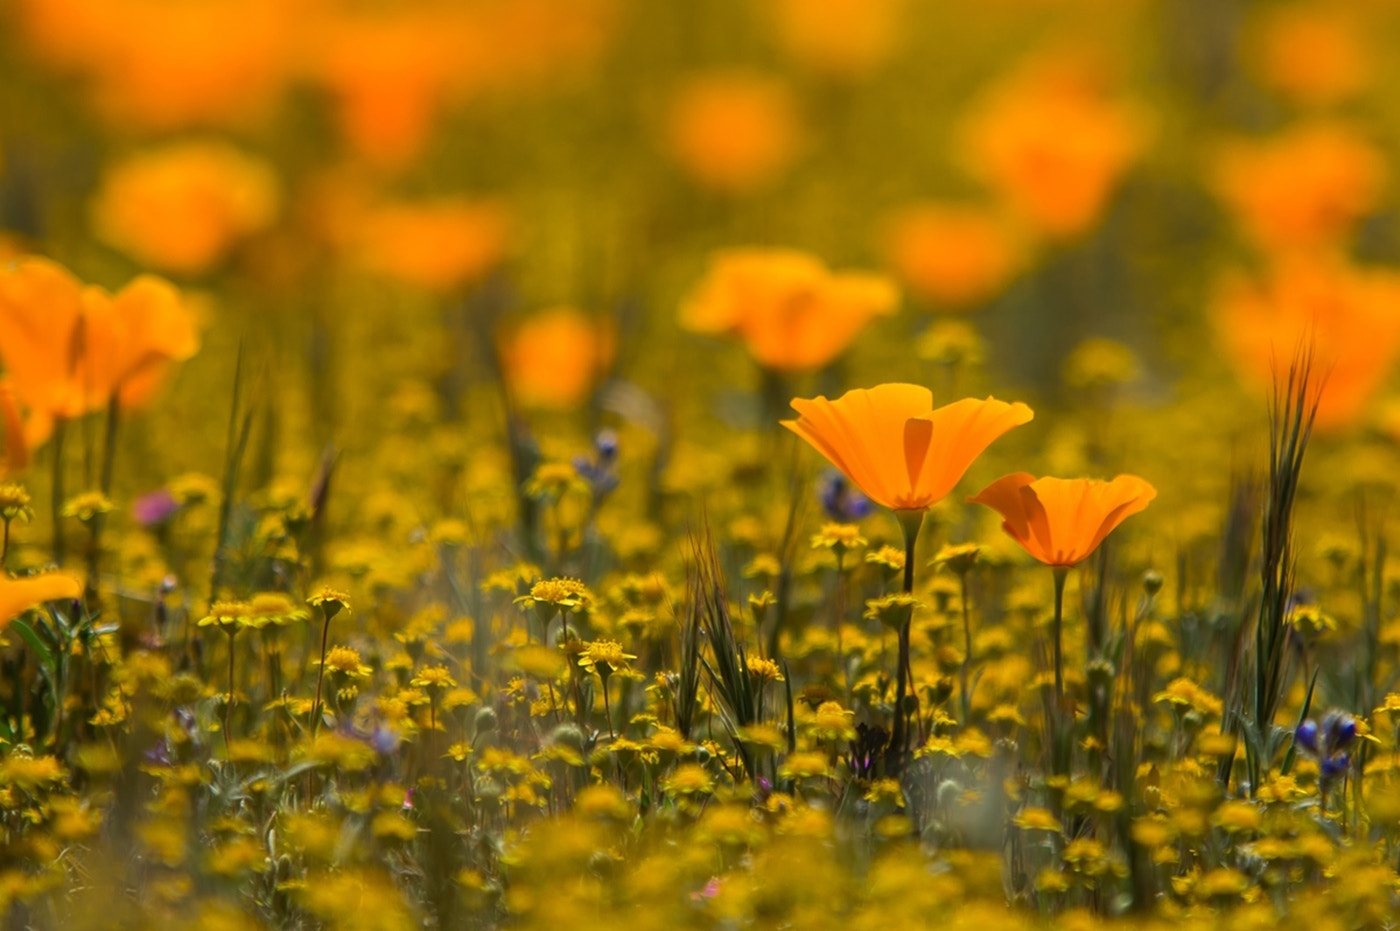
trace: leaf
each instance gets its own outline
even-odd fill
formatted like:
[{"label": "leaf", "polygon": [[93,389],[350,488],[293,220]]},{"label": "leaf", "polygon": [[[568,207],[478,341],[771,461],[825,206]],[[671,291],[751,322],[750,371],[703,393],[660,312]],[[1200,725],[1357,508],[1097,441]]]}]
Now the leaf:
[{"label": "leaf", "polygon": [[37,655],[46,678],[52,686],[55,679],[57,670],[56,659],[50,648],[30,625],[21,620],[11,622],[10,629],[15,631]]}]

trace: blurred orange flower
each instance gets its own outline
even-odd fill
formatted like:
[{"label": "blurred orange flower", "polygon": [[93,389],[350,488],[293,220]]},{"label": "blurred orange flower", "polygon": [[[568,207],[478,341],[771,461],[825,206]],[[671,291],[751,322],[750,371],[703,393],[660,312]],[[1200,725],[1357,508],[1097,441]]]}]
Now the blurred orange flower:
[{"label": "blurred orange flower", "polygon": [[24,612],[45,602],[67,599],[77,599],[82,596],[83,588],[81,581],[74,576],[61,572],[46,572],[20,578],[0,577],[0,631],[2,631]]},{"label": "blurred orange flower", "polygon": [[329,90],[336,103],[341,133],[353,148],[376,166],[399,169],[419,154],[431,135],[436,120],[451,95],[460,67],[476,58],[461,51],[470,38],[465,20],[446,10],[389,6],[372,13],[348,12],[320,24],[312,66],[316,78]]},{"label": "blurred orange flower", "polygon": [[94,228],[98,238],[142,263],[168,272],[191,275],[206,272],[223,259],[238,240],[267,228],[275,221],[279,207],[279,184],[271,164],[219,141],[193,141],[142,152],[108,169],[92,206]]},{"label": "blurred orange flower", "polygon": [[502,333],[498,347],[503,376],[511,399],[525,407],[563,410],[575,407],[584,401],[611,366],[616,354],[616,332],[609,322],[593,319],[573,308],[559,307],[537,313]]},{"label": "blurred orange flower", "polygon": [[1026,404],[968,398],[934,409],[930,389],[911,384],[891,383],[868,389],[852,389],[833,402],[823,397],[791,401],[800,419],[781,422],[820,452],[871,499],[896,511],[922,510],[947,496],[973,462],[992,442],[1014,427],[1029,422],[1034,414]]},{"label": "blurred orange flower", "polygon": [[678,90],[672,102],[667,129],[669,150],[681,167],[702,184],[729,193],[747,193],[774,181],[790,166],[802,144],[802,132],[796,103],[788,87],[776,79],[734,70],[694,78]]},{"label": "blurred orange flower", "polygon": [[1363,25],[1348,11],[1339,9],[1337,5],[1294,3],[1271,8],[1259,22],[1248,50],[1263,83],[1278,90],[1299,104],[1321,106],[1341,102],[1365,89],[1372,76],[1372,56],[1362,34]]},{"label": "blurred orange flower", "polygon": [[289,79],[299,24],[311,0],[121,0],[19,0],[19,20],[33,47],[50,62],[88,77],[99,107],[113,123],[159,129],[246,123],[266,113]]},{"label": "blurred orange flower", "polygon": [[942,309],[964,309],[984,303],[1007,285],[1022,259],[1021,248],[1004,222],[986,209],[968,205],[926,203],[912,206],[893,214],[885,223],[882,239],[890,263],[911,291]]},{"label": "blurred orange flower", "polygon": [[151,275],[139,276],[114,296],[96,286],[84,286],[65,269],[48,259],[31,257],[0,270],[0,357],[16,397],[26,409],[25,440],[30,449],[47,439],[55,420],[72,418],[106,407],[114,394],[124,406],[137,406],[149,400],[173,362],[189,358],[198,350],[199,340],[192,314],[173,285]]},{"label": "blurred orange flower", "polygon": [[1386,163],[1382,153],[1355,130],[1341,123],[1319,122],[1297,126],[1271,138],[1227,144],[1218,156],[1214,178],[1216,190],[1231,210],[1246,236],[1261,248],[1271,251],[1294,248],[1305,250],[1336,243],[1361,218],[1376,208],[1386,180]]},{"label": "blurred orange flower", "polygon": [[1108,482],[1083,479],[1037,478],[1027,473],[1013,473],[999,479],[968,500],[985,505],[999,512],[1004,519],[1003,529],[1033,557],[1045,565],[1058,568],[1072,567],[1088,557],[1124,519],[1145,509],[1157,494],[1153,486],[1135,475],[1120,475]]},{"label": "blurred orange flower", "polygon": [[1277,373],[1285,370],[1297,347],[1305,344],[1311,347],[1314,371],[1320,376],[1321,392],[1315,425],[1318,430],[1334,430],[1354,424],[1389,374],[1400,350],[1400,272],[1357,268],[1338,260],[1295,257],[1276,263],[1264,277],[1255,279],[1237,273],[1226,277],[1218,287],[1211,307],[1217,332],[1226,354],[1243,380],[1261,391],[1269,390]]},{"label": "blurred orange flower", "polygon": [[843,352],[873,317],[894,313],[898,302],[897,288],[884,276],[860,273],[833,273],[813,255],[794,250],[749,248],[722,251],[714,256],[704,278],[681,308],[681,324],[695,332],[736,334],[760,364],[775,371],[792,372],[821,368]]},{"label": "blurred orange flower", "polygon": [[1025,65],[991,90],[964,122],[961,131],[961,158],[968,172],[988,185],[1015,212],[1036,230],[1052,238],[1074,237],[1088,230],[1098,219],[1115,187],[1146,146],[1149,135],[1149,119],[1139,106],[1109,97],[1089,61],[1055,58]]},{"label": "blurred orange flower", "polygon": [[819,4],[808,0],[770,0],[777,40],[791,57],[810,70],[838,78],[851,79],[863,77],[885,64],[895,50],[903,30],[907,0],[823,0]]},{"label": "blurred orange flower", "polygon": [[437,292],[449,292],[480,279],[505,258],[509,243],[509,217],[503,205],[445,197],[431,202],[385,204],[372,209],[358,220],[358,258],[364,266],[418,287]]}]

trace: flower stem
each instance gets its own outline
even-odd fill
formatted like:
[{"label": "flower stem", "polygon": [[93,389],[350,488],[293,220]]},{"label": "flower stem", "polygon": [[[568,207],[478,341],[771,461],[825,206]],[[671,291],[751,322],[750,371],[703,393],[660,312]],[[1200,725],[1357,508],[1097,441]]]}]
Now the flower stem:
[{"label": "flower stem", "polygon": [[320,711],[322,695],[322,691],[330,616],[326,614],[323,620],[323,627],[320,648],[320,658],[315,697],[313,704],[311,724],[311,735],[313,743],[316,737],[321,715]]},{"label": "flower stem", "polygon": [[[910,632],[912,617],[912,607],[900,622],[898,630],[898,652],[896,678],[896,695],[894,721],[888,756],[888,767],[893,775],[902,769],[908,747],[908,715],[904,707],[908,690],[910,658]],[[905,558],[903,578],[903,592],[912,595],[914,575],[914,552],[923,516],[923,511],[897,511],[897,515],[904,533],[905,543]]]},{"label": "flower stem", "polygon": [[970,632],[970,613],[968,601],[967,571],[959,573],[962,616],[964,631],[964,655],[960,673],[960,698],[963,726],[967,727],[970,722],[970,704],[969,675],[972,658],[972,640]]},{"label": "flower stem", "polygon": [[1063,678],[1062,623],[1063,605],[1063,594],[1069,569],[1062,567],[1053,567],[1054,585],[1053,648],[1053,662],[1055,701],[1057,710],[1062,707],[1064,695]]},{"label": "flower stem", "polygon": [[53,458],[51,490],[52,536],[53,556],[55,564],[62,567],[65,553],[65,544],[62,512],[64,495],[64,442],[66,430],[66,421],[62,418],[57,418],[53,424],[51,448]]},{"label": "flower stem", "polygon": [[228,649],[229,653],[228,672],[228,687],[223,718],[223,727],[226,753],[229,752],[231,737],[231,710],[234,698],[235,659],[234,640],[236,630],[231,630],[228,635]]}]

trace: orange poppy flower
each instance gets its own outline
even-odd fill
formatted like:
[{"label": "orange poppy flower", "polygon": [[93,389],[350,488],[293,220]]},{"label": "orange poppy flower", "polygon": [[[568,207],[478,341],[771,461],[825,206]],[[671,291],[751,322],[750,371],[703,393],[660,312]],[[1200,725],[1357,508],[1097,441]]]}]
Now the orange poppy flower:
[{"label": "orange poppy flower", "polygon": [[1023,68],[991,92],[962,126],[962,159],[968,171],[989,186],[1016,213],[1037,230],[1050,238],[1069,238],[1087,231],[1098,219],[1120,180],[1146,147],[1150,124],[1140,107],[1107,96],[1091,62],[1055,57]]},{"label": "orange poppy flower", "polygon": [[1271,8],[1259,24],[1251,49],[1256,69],[1264,83],[1278,90],[1297,103],[1324,106],[1341,102],[1364,91],[1372,79],[1374,57],[1365,37],[1366,24],[1352,11],[1320,4],[1289,4]]},{"label": "orange poppy flower", "polygon": [[1003,529],[1037,560],[1053,568],[1069,568],[1088,557],[1124,519],[1145,509],[1156,496],[1156,488],[1137,476],[1121,475],[1107,482],[1084,479],[1037,478],[1027,473],[1013,473],[999,479],[968,500],[991,507],[1004,517]]},{"label": "orange poppy flower", "polygon": [[176,144],[143,152],[109,169],[93,204],[94,227],[98,238],[147,266],[178,274],[200,274],[222,260],[237,241],[267,228],[275,221],[279,204],[279,184],[271,164],[219,141],[197,141]]},{"label": "orange poppy flower", "polygon": [[48,572],[16,579],[6,576],[0,579],[0,631],[4,630],[9,624],[26,611],[44,602],[81,597],[83,589],[81,581],[72,575],[60,572]]},{"label": "orange poppy flower", "polygon": [[668,142],[671,153],[684,170],[703,185],[728,193],[747,193],[776,180],[791,163],[801,147],[802,132],[793,95],[782,82],[759,75],[736,71],[695,78],[679,90],[669,113]]},{"label": "orange poppy flower", "polygon": [[885,63],[896,50],[906,27],[907,0],[824,0],[820,4],[806,0],[771,0],[776,37],[787,53],[801,65],[824,75],[847,80],[865,77]]},{"label": "orange poppy flower", "polygon": [[1358,221],[1378,207],[1388,174],[1384,155],[1360,133],[1343,123],[1316,122],[1295,127],[1265,139],[1232,142],[1223,148],[1216,163],[1214,185],[1248,239],[1269,252],[1287,249],[1310,250],[1337,243]]},{"label": "orange poppy flower", "polygon": [[612,364],[616,350],[616,335],[610,323],[594,320],[574,308],[560,307],[538,313],[503,334],[499,344],[499,354],[504,377],[513,399],[526,407],[567,410],[583,402]]},{"label": "orange poppy flower", "polygon": [[883,230],[884,250],[892,267],[913,292],[944,309],[967,309],[987,301],[1007,285],[1023,259],[1021,248],[1005,222],[989,210],[971,205],[926,203],[908,207],[889,217]]},{"label": "orange poppy flower", "polygon": [[816,448],[871,499],[896,511],[924,510],[948,495],[976,458],[1002,434],[1033,419],[1033,411],[1023,403],[968,398],[934,409],[931,390],[913,384],[887,383],[868,389],[852,389],[833,402],[823,397],[791,401],[800,418],[781,423]]},{"label": "orange poppy flower", "polygon": [[896,287],[884,276],[859,273],[833,273],[815,257],[797,250],[755,249],[724,250],[714,257],[707,275],[681,309],[681,323],[691,331],[738,334],[759,364],[779,372],[798,372],[821,368],[843,352],[873,317],[893,313],[899,300]]},{"label": "orange poppy flower", "polygon": [[502,205],[488,202],[474,202],[459,198],[445,198],[426,202],[385,204],[371,210],[358,221],[358,258],[363,265],[408,283],[434,292],[450,292],[483,277],[506,257],[509,246],[510,217]]},{"label": "orange poppy flower", "polygon": [[150,398],[172,362],[189,358],[197,351],[199,342],[193,315],[173,286],[155,276],[141,275],[114,296],[95,286],[85,286],[55,262],[33,256],[0,270],[0,357],[16,397],[26,409],[25,440],[30,449],[46,440],[56,419],[69,419],[105,407],[115,393],[124,406],[139,406]]},{"label": "orange poppy flower", "polygon": [[1211,308],[1218,338],[1243,382],[1265,392],[1298,346],[1306,342],[1311,350],[1314,368],[1321,378],[1315,427],[1321,431],[1342,429],[1356,423],[1389,375],[1400,349],[1400,275],[1390,270],[1352,266],[1340,260],[1305,259],[1297,256],[1276,264],[1259,279],[1236,273],[1222,279]]},{"label": "orange poppy flower", "polygon": [[15,6],[31,48],[54,64],[74,70],[90,79],[92,93],[107,119],[126,130],[133,124],[147,129],[171,129],[193,125],[242,125],[266,115],[292,75],[296,30],[311,4],[308,0],[204,0],[176,3],[152,0],[23,0]]}]

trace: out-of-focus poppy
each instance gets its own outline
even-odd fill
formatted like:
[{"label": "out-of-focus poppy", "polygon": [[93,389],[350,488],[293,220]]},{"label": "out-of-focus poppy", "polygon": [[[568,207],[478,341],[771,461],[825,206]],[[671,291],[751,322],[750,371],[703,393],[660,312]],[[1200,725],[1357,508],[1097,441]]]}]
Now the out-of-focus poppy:
[{"label": "out-of-focus poppy", "polygon": [[33,256],[0,271],[0,357],[16,397],[26,409],[25,439],[30,449],[46,440],[56,420],[73,418],[106,407],[114,395],[125,406],[137,406],[149,400],[172,363],[191,357],[200,345],[193,315],[173,285],[151,275],[140,276],[114,295],[94,286],[85,286],[57,263]]},{"label": "out-of-focus poppy", "polygon": [[757,74],[735,71],[697,77],[681,87],[672,101],[667,124],[667,144],[672,155],[687,173],[705,186],[731,193],[746,193],[773,182],[787,169],[801,148],[803,136],[795,100],[786,86],[776,79]]},{"label": "out-of-focus poppy", "polygon": [[24,612],[45,602],[81,598],[83,589],[82,582],[74,576],[61,572],[46,572],[20,578],[0,577],[0,632],[6,628]]},{"label": "out-of-focus poppy", "polygon": [[570,409],[583,402],[612,365],[616,352],[616,332],[609,322],[592,318],[573,308],[559,307],[537,313],[503,332],[498,347],[503,376],[512,399],[521,406],[550,409]]},{"label": "out-of-focus poppy", "polygon": [[812,255],[794,250],[736,249],[716,254],[703,280],[681,309],[682,325],[697,332],[734,334],[741,338],[758,363],[777,372],[797,372],[821,368],[843,352],[872,318],[892,313],[897,307],[898,293],[892,282],[882,276],[862,273],[833,273]]},{"label": "out-of-focus poppy", "polygon": [[1214,180],[1216,190],[1230,208],[1244,234],[1265,251],[1308,250],[1338,243],[1358,220],[1376,208],[1386,180],[1386,161],[1378,150],[1355,130],[1341,123],[1319,122],[1297,126],[1270,138],[1226,144],[1217,158]]},{"label": "out-of-focus poppy", "polygon": [[1338,259],[1324,260],[1297,256],[1275,264],[1265,276],[1257,279],[1234,273],[1222,280],[1212,304],[1213,319],[1222,346],[1243,381],[1266,392],[1301,344],[1308,346],[1321,386],[1315,428],[1326,431],[1345,428],[1356,421],[1389,373],[1400,349],[1400,275],[1393,271],[1355,268]]},{"label": "out-of-focus poppy", "polygon": [[771,0],[772,20],[778,42],[797,63],[819,74],[847,80],[865,77],[887,62],[896,49],[904,28],[904,15],[908,0],[823,0],[819,4],[807,0]]},{"label": "out-of-focus poppy", "polygon": [[1036,231],[1050,238],[1069,238],[1086,232],[1099,218],[1118,183],[1146,146],[1150,122],[1140,106],[1109,96],[1091,63],[1069,57],[1037,61],[1021,68],[990,91],[966,118],[961,131],[961,158],[967,170],[990,187],[1009,207]]},{"label": "out-of-focus poppy", "polygon": [[481,278],[504,259],[509,245],[509,217],[504,207],[495,203],[446,198],[431,202],[385,204],[371,209],[359,219],[358,258],[362,265],[418,287],[437,292],[449,292]]},{"label": "out-of-focus poppy", "polygon": [[1027,473],[1013,473],[999,479],[968,500],[989,506],[1004,518],[1003,529],[1034,558],[1051,568],[1069,568],[1086,559],[1123,520],[1145,509],[1157,494],[1153,486],[1135,475],[1120,475],[1108,482],[1085,479],[1037,478]]},{"label": "out-of-focus poppy", "polygon": [[1353,11],[1334,4],[1305,4],[1291,3],[1270,8],[1249,33],[1250,41],[1247,57],[1251,58],[1262,82],[1302,105],[1324,106],[1341,102],[1364,90],[1372,78],[1373,58],[1361,32],[1364,27]]},{"label": "out-of-focus poppy", "polygon": [[889,217],[884,226],[882,240],[889,262],[909,290],[941,309],[961,310],[974,307],[990,299],[1008,283],[1022,259],[1022,249],[1006,222],[990,211],[976,206],[928,203],[908,207]]},{"label": "out-of-focus poppy", "polygon": [[911,384],[887,383],[868,389],[852,389],[834,401],[821,397],[791,401],[800,417],[781,423],[817,449],[871,499],[895,511],[922,511],[947,496],[979,455],[1002,434],[1033,419],[1033,411],[1023,403],[968,398],[934,409],[930,389]]},{"label": "out-of-focus poppy", "polygon": [[50,62],[85,76],[100,110],[115,124],[165,130],[193,126],[240,125],[267,115],[290,76],[298,34],[310,0],[189,0],[175,4],[161,0],[23,0],[18,4],[19,20],[33,47]]},{"label": "out-of-focus poppy", "polygon": [[181,143],[141,153],[112,167],[105,176],[93,204],[94,229],[99,238],[143,264],[171,273],[195,275],[206,271],[222,260],[240,239],[268,228],[275,220],[279,207],[279,184],[271,164],[222,142],[198,141]]}]

